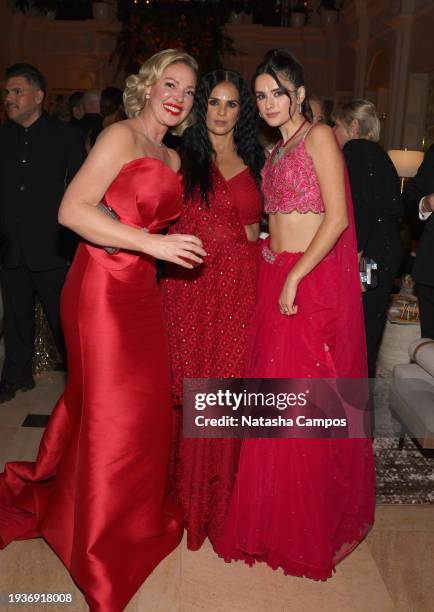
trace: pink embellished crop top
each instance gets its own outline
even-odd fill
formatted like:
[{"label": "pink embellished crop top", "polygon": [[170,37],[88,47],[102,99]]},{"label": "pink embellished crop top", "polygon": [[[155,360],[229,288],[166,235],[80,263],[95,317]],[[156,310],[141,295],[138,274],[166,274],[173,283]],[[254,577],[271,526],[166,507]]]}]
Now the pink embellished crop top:
[{"label": "pink embellished crop top", "polygon": [[275,147],[265,163],[262,172],[262,185],[265,203],[265,213],[290,213],[294,211],[301,213],[313,212],[317,214],[324,213],[325,209],[321,194],[318,179],[314,167],[313,162],[306,149],[305,139],[311,128],[310,127],[300,142],[292,149],[285,152],[280,159],[276,158],[280,147],[280,143]]}]

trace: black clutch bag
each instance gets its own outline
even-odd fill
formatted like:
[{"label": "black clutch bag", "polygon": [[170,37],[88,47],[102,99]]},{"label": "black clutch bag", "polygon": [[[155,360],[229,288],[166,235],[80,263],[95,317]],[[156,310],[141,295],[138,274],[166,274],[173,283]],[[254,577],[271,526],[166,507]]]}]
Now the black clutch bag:
[{"label": "black clutch bag", "polygon": [[[111,208],[105,204],[101,202],[99,203],[98,203],[96,207],[109,217],[115,220],[119,220],[120,218],[118,214]],[[119,252],[120,248],[110,247],[103,247],[106,252],[110,254],[114,254],[118,252]]]}]

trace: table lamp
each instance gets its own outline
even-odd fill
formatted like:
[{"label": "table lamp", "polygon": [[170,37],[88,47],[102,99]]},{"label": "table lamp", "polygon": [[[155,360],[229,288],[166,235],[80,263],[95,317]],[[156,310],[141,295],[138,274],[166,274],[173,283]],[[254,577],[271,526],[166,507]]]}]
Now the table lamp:
[{"label": "table lamp", "polygon": [[405,180],[411,177],[414,177],[424,157],[424,153],[421,151],[403,149],[405,150],[389,150],[388,153],[394,165],[401,180],[401,192],[403,191]]}]

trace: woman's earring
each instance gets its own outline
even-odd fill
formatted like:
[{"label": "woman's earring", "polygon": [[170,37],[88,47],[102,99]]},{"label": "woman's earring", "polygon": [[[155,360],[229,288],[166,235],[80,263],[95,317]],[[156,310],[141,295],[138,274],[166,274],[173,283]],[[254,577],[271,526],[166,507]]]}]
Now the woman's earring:
[{"label": "woman's earring", "polygon": [[300,101],[298,104],[298,111],[301,115],[302,111],[302,104]]},{"label": "woman's earring", "polygon": [[261,112],[259,112],[258,115],[261,119],[262,117]]},{"label": "woman's earring", "polygon": [[151,94],[147,93],[145,95],[145,100],[149,100],[150,99],[150,95]]}]

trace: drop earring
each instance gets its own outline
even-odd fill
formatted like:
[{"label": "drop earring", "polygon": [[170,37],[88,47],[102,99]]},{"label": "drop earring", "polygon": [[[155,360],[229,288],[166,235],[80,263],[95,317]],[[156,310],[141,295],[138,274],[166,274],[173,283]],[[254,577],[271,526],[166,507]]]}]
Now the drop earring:
[{"label": "drop earring", "polygon": [[302,104],[300,101],[298,104],[298,111],[300,115],[302,112]]},{"label": "drop earring", "polygon": [[150,95],[151,94],[147,93],[145,95],[145,100],[149,100],[150,99]]}]

